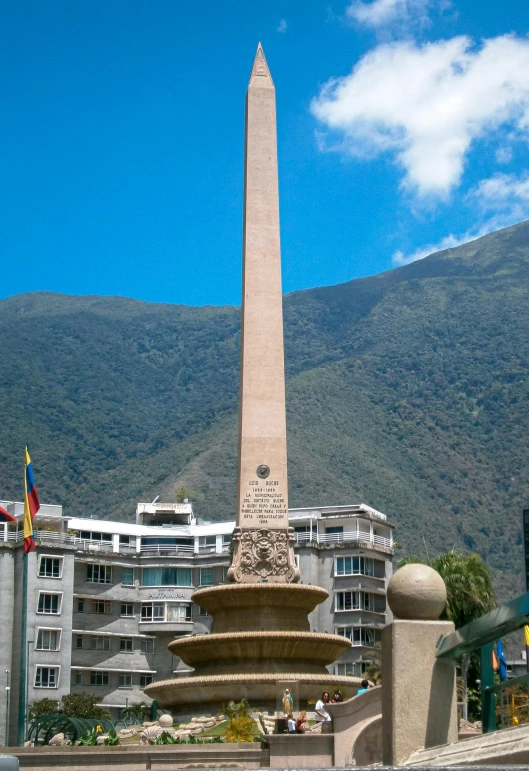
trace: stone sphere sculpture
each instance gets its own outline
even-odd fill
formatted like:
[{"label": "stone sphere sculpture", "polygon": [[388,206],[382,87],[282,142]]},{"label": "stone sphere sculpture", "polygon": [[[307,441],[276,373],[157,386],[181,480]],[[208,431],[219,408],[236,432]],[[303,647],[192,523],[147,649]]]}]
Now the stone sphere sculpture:
[{"label": "stone sphere sculpture", "polygon": [[437,620],[445,607],[447,598],[446,586],[438,572],[426,565],[417,563],[408,564],[397,570],[388,583],[387,592],[387,599],[389,606],[396,618],[404,620]]},{"label": "stone sphere sculpture", "polygon": [[160,717],[158,721],[158,725],[163,728],[172,728],[173,726],[173,719],[171,715],[169,714],[165,714]]}]

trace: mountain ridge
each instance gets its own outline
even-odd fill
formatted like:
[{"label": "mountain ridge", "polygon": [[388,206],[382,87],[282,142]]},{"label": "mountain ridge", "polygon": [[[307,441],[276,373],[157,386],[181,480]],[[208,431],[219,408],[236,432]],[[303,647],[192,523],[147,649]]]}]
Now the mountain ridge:
[{"label": "mountain ridge", "polygon": [[[529,498],[529,466],[525,438],[529,432],[529,322],[526,311],[529,291],[529,221],[383,274],[284,295],[290,506],[338,504],[363,501],[386,513],[397,525],[402,552],[424,551],[423,535],[431,552],[453,547],[478,550],[497,571],[521,588],[521,510]],[[240,309],[233,306],[195,306],[156,304],[122,297],[70,296],[40,291],[0,300],[0,339],[3,363],[0,379],[0,497],[21,499],[20,450],[29,437],[41,500],[62,502],[67,514],[131,519],[137,499],[170,494],[176,484],[195,489],[197,513],[211,520],[234,517],[239,359]]]}]

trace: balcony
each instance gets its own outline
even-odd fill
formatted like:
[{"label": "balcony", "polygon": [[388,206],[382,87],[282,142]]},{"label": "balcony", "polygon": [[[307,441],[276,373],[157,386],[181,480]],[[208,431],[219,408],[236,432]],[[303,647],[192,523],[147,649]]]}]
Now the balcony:
[{"label": "balcony", "polygon": [[314,531],[313,532],[299,533],[294,533],[295,544],[300,545],[311,543],[315,544],[319,546],[338,547],[346,544],[351,545],[356,544],[360,546],[368,545],[389,550],[393,549],[392,539],[377,535],[373,535],[368,532],[359,532],[321,534]]},{"label": "balcony", "polygon": [[140,554],[143,556],[172,556],[183,555],[192,556],[194,553],[194,548],[192,545],[174,544],[151,544],[143,545],[140,546]]}]

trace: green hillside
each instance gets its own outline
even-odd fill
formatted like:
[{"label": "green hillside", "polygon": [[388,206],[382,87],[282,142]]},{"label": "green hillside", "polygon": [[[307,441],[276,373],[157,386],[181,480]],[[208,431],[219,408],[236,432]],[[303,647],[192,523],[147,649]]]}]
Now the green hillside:
[{"label": "green hillside", "polygon": [[[424,553],[424,538],[431,553],[454,546],[479,551],[496,571],[506,572],[506,592],[522,590],[521,511],[529,502],[529,221],[382,275],[334,286],[298,292],[285,297],[285,327],[289,445],[290,506],[365,502],[385,512],[396,525],[400,550]],[[122,298],[77,297],[37,292],[0,301],[0,497],[21,499],[23,444],[29,438],[41,500],[63,502],[67,514],[131,519],[137,501],[172,495],[175,484],[194,489],[197,515],[214,520],[234,517],[240,312],[232,307],[202,308],[150,304]]]}]

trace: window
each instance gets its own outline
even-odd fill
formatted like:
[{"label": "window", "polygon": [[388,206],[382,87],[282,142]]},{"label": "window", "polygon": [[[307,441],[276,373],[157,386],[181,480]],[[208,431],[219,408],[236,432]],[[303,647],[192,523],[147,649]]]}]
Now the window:
[{"label": "window", "polygon": [[121,638],[120,641],[120,652],[124,652],[131,653],[133,652],[133,642],[132,638]]},{"label": "window", "polygon": [[333,526],[329,527],[325,527],[325,532],[327,535],[332,534],[342,534],[343,532],[343,526]]},{"label": "window", "polygon": [[183,568],[161,567],[159,568],[154,567],[152,568],[143,568],[142,573],[142,586],[192,586],[191,568]]},{"label": "window", "polygon": [[112,583],[112,566],[96,564],[97,565],[87,565],[87,582],[92,583],[101,583],[108,584]]},{"label": "window", "polygon": [[204,548],[216,548],[216,535],[210,535],[208,536],[199,536],[199,548],[203,549]]},{"label": "window", "polygon": [[78,671],[74,671],[72,680],[72,684],[76,686],[81,686],[83,685],[83,681],[82,672]]},{"label": "window", "polygon": [[109,673],[105,671],[90,671],[90,686],[108,686],[109,682]]},{"label": "window", "polygon": [[152,639],[142,639],[141,642],[141,652],[145,654],[149,654],[154,653],[154,640]]},{"label": "window", "polygon": [[84,640],[83,636],[78,634],[76,637],[76,648],[80,648],[79,649],[83,648],[83,644]]},{"label": "window", "polygon": [[77,606],[77,612],[79,613],[83,613],[84,611],[84,600],[82,599],[78,599]]},{"label": "window", "polygon": [[119,688],[132,688],[132,675],[130,674],[120,674],[119,677]]},{"label": "window", "polygon": [[134,608],[133,604],[123,603],[121,604],[121,608],[120,615],[123,617],[134,617]]},{"label": "window", "polygon": [[142,603],[141,612],[141,622],[160,621],[165,621],[165,607],[164,603],[158,603]]},{"label": "window", "polygon": [[92,600],[92,612],[96,614],[102,614],[109,615],[111,612],[111,601],[96,600]]},{"label": "window", "polygon": [[335,576],[353,575],[358,574],[372,576],[374,575],[374,560],[360,556],[349,557],[337,557],[335,561]]},{"label": "window", "polygon": [[130,546],[130,536],[126,535],[119,535],[119,544],[122,545],[126,546]]},{"label": "window", "polygon": [[335,611],[340,611],[357,610],[361,609],[366,610],[374,610],[374,597],[372,593],[362,592],[355,591],[357,592],[337,592],[335,596]]},{"label": "window", "polygon": [[375,642],[375,630],[371,628],[357,626],[359,627],[343,627],[336,630],[337,634],[341,635],[350,640],[353,646],[365,646],[372,647]]},{"label": "window", "polygon": [[191,622],[191,604],[167,604],[167,621],[186,622]]},{"label": "window", "polygon": [[297,533],[310,533],[311,530],[310,525],[302,525],[298,526],[294,526],[294,532]]},{"label": "window", "polygon": [[39,577],[54,578],[61,579],[62,571],[62,558],[45,557],[43,555],[40,559],[39,570]]},{"label": "window", "polygon": [[232,536],[231,534],[224,534],[222,538],[222,542],[224,546],[229,545],[231,544]]},{"label": "window", "polygon": [[134,567],[122,567],[122,586],[134,586]]},{"label": "window", "polygon": [[109,637],[105,636],[91,636],[90,641],[90,646],[92,650],[107,650],[107,651],[111,649],[111,641]]},{"label": "window", "polygon": [[58,688],[59,672],[59,667],[36,666],[35,684],[34,688]]},{"label": "window", "polygon": [[203,617],[205,616],[209,616],[209,613],[201,606],[199,606],[199,616]]},{"label": "window", "polygon": [[89,540],[103,542],[112,543],[112,534],[108,533],[95,532],[85,531],[81,531],[79,536],[81,540]]},{"label": "window", "polygon": [[60,594],[44,593],[40,591],[38,601],[38,608],[37,612],[43,614],[60,614],[61,596]]},{"label": "window", "polygon": [[200,568],[200,586],[213,586],[213,569],[209,568]]},{"label": "window", "polygon": [[56,651],[60,649],[61,631],[60,629],[39,629],[38,632],[37,639],[36,650],[45,650]]},{"label": "window", "polygon": [[140,675],[140,688],[144,688],[148,685],[150,685],[153,681],[153,677],[150,675]]},{"label": "window", "polygon": [[335,674],[342,676],[355,676],[359,677],[363,675],[367,666],[369,662],[345,662],[343,663],[335,664]]}]

